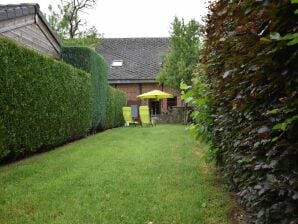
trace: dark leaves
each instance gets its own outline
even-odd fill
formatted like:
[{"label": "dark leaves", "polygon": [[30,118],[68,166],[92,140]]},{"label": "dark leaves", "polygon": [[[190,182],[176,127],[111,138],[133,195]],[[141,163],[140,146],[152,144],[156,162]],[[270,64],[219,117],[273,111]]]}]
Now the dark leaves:
[{"label": "dark leaves", "polygon": [[277,41],[282,37],[286,36],[286,32],[297,31],[297,24],[290,1],[265,1],[245,0],[243,1],[217,1],[211,8],[213,14],[209,15],[206,25],[206,46],[200,61],[206,65],[204,72],[212,93],[212,98],[208,106],[214,108],[210,117],[214,118],[212,122],[212,141],[219,153],[217,162],[222,166],[225,174],[231,181],[231,188],[237,191],[241,202],[247,207],[256,223],[294,223],[298,218],[297,196],[298,188],[298,152],[297,148],[298,134],[298,104],[297,99],[298,81],[297,46],[287,46],[287,41]]}]

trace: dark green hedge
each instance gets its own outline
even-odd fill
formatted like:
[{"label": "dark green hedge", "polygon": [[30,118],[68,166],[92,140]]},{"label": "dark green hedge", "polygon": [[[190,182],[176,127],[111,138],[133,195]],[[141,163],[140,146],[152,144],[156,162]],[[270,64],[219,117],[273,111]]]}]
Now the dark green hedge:
[{"label": "dark green hedge", "polygon": [[93,101],[92,106],[92,127],[93,131],[99,130],[103,130],[103,125],[105,121],[106,112],[107,92],[107,65],[104,59],[93,50],[89,48],[85,47],[64,47],[61,52],[61,57],[63,61],[70,64],[91,74],[92,82]]},{"label": "dark green hedge", "polygon": [[91,80],[90,75],[69,65],[41,55],[27,48],[21,47],[6,39],[0,38],[0,160],[6,156],[16,156],[37,150],[38,148],[54,146],[73,139],[86,135],[91,125]]},{"label": "dark green hedge", "polygon": [[263,1],[248,0],[238,1],[221,0],[211,6],[211,15],[207,17],[206,42],[206,48],[201,62],[206,66],[205,71],[212,94],[212,98],[210,107],[214,108],[212,128],[213,144],[218,150],[218,162],[223,166],[223,172],[229,179],[232,187],[238,194],[242,203],[249,209],[252,219],[256,223],[297,223],[298,217],[298,100],[298,59],[297,44],[292,45],[286,40],[278,37],[291,33],[297,32],[297,16],[294,12],[298,5],[291,4],[289,0],[275,1],[271,0]]},{"label": "dark green hedge", "polygon": [[107,99],[106,118],[105,122],[104,123],[104,128],[107,129],[122,126],[124,123],[122,111],[122,107],[126,105],[127,98],[125,93],[109,86],[108,88]]}]

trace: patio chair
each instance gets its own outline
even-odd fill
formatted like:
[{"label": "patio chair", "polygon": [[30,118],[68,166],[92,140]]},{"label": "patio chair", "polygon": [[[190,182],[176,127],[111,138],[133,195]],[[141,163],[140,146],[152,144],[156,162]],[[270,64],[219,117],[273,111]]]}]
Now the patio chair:
[{"label": "patio chair", "polygon": [[135,126],[139,123],[134,121],[133,120],[132,118],[131,107],[122,107],[123,116],[125,121],[125,126],[127,127],[131,125]]},{"label": "patio chair", "polygon": [[142,126],[145,125],[153,125],[151,126],[155,125],[151,120],[150,114],[149,111],[149,107],[147,106],[140,106],[139,109],[139,113]]}]

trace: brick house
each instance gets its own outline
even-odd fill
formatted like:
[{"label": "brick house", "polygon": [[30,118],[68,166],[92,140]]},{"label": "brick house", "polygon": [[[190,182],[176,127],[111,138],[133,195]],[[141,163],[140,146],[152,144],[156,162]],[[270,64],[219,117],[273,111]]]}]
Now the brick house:
[{"label": "brick house", "polygon": [[[178,91],[165,86],[159,85],[156,77],[162,65],[162,56],[168,52],[170,48],[169,38],[104,38],[96,51],[104,57],[108,64],[108,81],[110,85],[127,93],[128,99],[127,105],[140,105],[148,103],[152,111],[156,114],[167,111],[168,107],[173,106],[181,106],[181,100]],[[171,93],[176,97],[171,99],[155,100],[140,100],[136,96],[149,91],[156,89]]]}]

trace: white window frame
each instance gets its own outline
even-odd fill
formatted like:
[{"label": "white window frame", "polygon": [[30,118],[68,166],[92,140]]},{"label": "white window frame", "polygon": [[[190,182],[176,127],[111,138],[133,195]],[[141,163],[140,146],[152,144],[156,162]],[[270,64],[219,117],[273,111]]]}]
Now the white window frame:
[{"label": "white window frame", "polygon": [[111,66],[114,67],[122,67],[123,65],[123,60],[113,60]]}]

